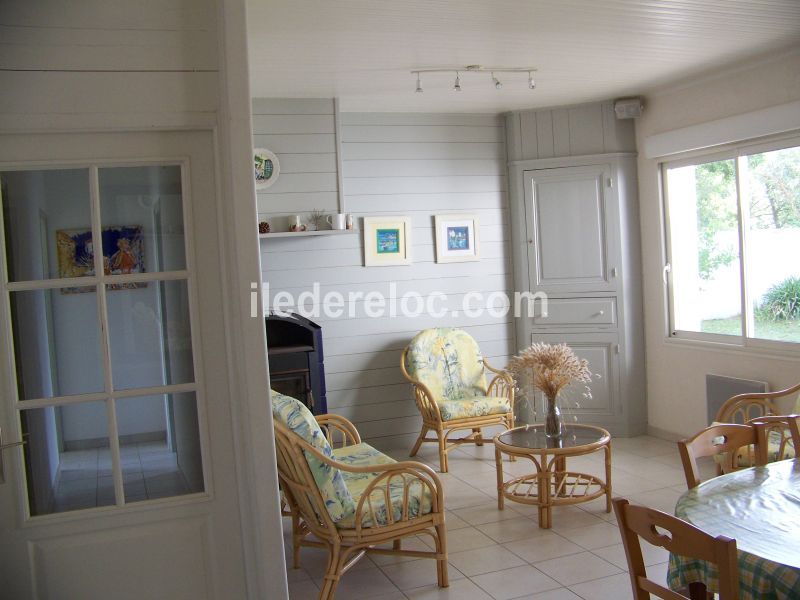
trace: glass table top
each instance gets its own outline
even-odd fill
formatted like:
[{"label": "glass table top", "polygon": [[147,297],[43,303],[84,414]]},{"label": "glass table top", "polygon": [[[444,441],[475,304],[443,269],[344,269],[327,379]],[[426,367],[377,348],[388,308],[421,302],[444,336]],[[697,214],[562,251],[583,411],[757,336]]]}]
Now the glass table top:
[{"label": "glass table top", "polygon": [[545,435],[544,424],[533,424],[522,427],[518,427],[501,434],[498,438],[501,443],[510,446],[533,449],[544,449],[573,448],[602,442],[610,437],[607,432],[597,427],[581,425],[565,425],[563,434],[560,439],[550,438]]}]

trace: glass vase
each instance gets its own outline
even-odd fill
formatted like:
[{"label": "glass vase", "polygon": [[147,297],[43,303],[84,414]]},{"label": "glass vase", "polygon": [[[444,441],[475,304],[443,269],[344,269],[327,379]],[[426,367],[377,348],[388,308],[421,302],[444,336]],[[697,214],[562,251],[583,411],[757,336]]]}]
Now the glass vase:
[{"label": "glass vase", "polygon": [[562,437],[563,427],[561,412],[557,404],[557,396],[546,396],[547,405],[545,419],[545,433],[547,437],[557,439]]}]

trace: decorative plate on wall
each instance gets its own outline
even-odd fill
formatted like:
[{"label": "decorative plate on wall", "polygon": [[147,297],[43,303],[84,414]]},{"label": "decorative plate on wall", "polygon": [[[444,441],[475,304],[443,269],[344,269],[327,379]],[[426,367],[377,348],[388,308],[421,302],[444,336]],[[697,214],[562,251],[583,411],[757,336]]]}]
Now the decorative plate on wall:
[{"label": "decorative plate on wall", "polygon": [[254,171],[256,183],[256,189],[260,190],[268,188],[277,180],[280,170],[280,165],[277,157],[272,151],[262,148],[256,148],[254,151]]}]

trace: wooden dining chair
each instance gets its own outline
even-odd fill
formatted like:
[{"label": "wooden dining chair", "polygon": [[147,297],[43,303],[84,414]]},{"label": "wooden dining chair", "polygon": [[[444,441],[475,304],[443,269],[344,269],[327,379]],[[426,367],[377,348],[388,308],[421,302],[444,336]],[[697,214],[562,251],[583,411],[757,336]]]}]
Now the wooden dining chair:
[{"label": "wooden dining chair", "polygon": [[739,582],[736,540],[723,536],[714,537],[686,522],[663,512],[648,507],[632,505],[625,498],[614,498],[613,504],[624,546],[633,593],[634,600],[650,600],[650,594],[668,600],[706,598],[705,584],[691,585],[691,596],[681,595],[652,580],[648,579],[640,545],[640,538],[655,546],[661,547],[674,554],[713,563],[718,568],[719,600],[739,600]]},{"label": "wooden dining chair", "polygon": [[746,423],[756,427],[758,455],[755,460],[760,464],[795,458],[800,448],[800,415],[794,414],[792,415],[769,415],[758,417]]},{"label": "wooden dining chair", "polygon": [[[714,457],[717,475],[737,470],[742,468],[742,462],[748,465],[757,464],[765,464],[758,459],[761,455],[758,444],[756,428],[751,425],[743,424],[716,424],[708,427],[689,439],[685,439],[678,442],[678,447],[688,488],[692,489],[701,483],[697,459],[707,457]],[[741,461],[742,452],[748,455],[748,461]]]}]

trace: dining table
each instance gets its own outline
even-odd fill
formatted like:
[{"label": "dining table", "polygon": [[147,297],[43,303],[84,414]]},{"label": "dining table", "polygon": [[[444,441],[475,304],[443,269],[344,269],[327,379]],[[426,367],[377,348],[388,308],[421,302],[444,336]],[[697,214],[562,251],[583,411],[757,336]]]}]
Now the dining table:
[{"label": "dining table", "polygon": [[[791,459],[739,470],[710,479],[685,492],[676,503],[675,515],[713,536],[724,535],[737,541],[740,600],[787,600],[800,598],[800,459]],[[667,583],[672,590],[686,589],[691,583],[705,583],[708,592],[719,592],[717,567],[704,561],[671,554],[668,568]]]}]

